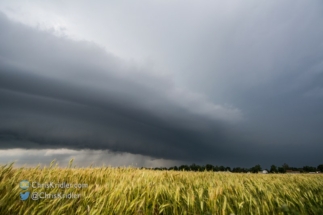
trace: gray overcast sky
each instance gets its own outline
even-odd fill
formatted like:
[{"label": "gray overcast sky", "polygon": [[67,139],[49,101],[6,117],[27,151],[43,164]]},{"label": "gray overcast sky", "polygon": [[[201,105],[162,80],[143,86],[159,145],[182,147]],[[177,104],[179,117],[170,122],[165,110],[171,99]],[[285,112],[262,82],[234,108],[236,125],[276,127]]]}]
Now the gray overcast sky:
[{"label": "gray overcast sky", "polygon": [[100,1],[4,1],[0,5],[0,164],[15,160],[20,164],[48,163],[55,158],[62,163],[74,156],[80,165],[101,164],[113,165],[164,166],[193,163],[248,167],[259,163],[264,166],[287,163],[292,166],[315,165],[322,163],[323,133],[323,1]]}]

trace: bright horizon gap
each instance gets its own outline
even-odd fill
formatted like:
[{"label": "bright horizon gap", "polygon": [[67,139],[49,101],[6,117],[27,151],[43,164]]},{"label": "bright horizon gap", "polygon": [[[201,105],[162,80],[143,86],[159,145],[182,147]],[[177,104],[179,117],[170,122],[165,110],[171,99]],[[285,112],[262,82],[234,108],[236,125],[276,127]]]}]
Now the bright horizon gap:
[{"label": "bright horizon gap", "polygon": [[[64,148],[58,149],[30,149],[17,148],[13,149],[0,149],[0,165],[6,165],[14,162],[14,167],[34,167],[39,165],[44,167],[49,165],[53,162],[62,168],[67,167],[73,159],[73,166],[81,168],[86,168],[91,166],[96,167],[104,166],[106,167],[110,166],[116,168],[116,167],[153,168],[170,168],[170,167],[186,165],[190,166],[195,163],[175,161],[160,159],[156,159],[146,156],[138,155],[127,153],[114,153],[107,150],[91,150],[85,149],[77,150]],[[237,167],[246,168],[251,168],[251,166],[245,166],[241,165],[231,166],[212,163],[200,163],[195,165],[203,166],[210,164],[218,167],[222,166],[226,168],[229,167],[232,169]],[[88,160],[85,158],[90,156],[100,157],[97,159]],[[33,159],[32,165],[22,162]],[[288,165],[291,167],[301,168],[309,165],[298,166]],[[270,169],[270,166],[259,165],[264,169]],[[273,162],[272,164],[278,167],[284,165]],[[15,156],[16,160],[10,160]],[[123,160],[126,156],[127,160]],[[252,166],[256,166],[256,164]],[[149,165],[151,166],[144,166]]]}]

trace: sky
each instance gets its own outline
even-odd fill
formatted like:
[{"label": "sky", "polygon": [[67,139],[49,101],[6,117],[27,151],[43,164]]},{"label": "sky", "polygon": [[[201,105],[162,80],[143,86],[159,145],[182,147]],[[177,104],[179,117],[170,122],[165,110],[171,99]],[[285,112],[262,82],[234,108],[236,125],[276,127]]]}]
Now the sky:
[{"label": "sky", "polygon": [[21,1],[2,0],[0,7],[0,165],[14,161],[17,165],[33,166],[38,164],[47,165],[54,159],[64,167],[71,158],[77,166],[98,165],[152,167],[170,166],[195,163],[202,165],[209,163],[215,165],[250,167],[258,164],[268,168],[271,164],[297,166],[322,164],[323,136],[323,1],[278,0],[268,1],[251,0],[241,1],[149,1],[145,0],[131,1]]}]

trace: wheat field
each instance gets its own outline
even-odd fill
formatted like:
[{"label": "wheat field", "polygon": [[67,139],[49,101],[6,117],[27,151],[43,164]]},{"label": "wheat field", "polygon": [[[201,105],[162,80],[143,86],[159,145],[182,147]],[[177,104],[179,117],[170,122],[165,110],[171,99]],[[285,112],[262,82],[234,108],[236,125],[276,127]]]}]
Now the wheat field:
[{"label": "wheat field", "polygon": [[[14,215],[18,214],[35,215],[50,214],[65,215],[78,214],[89,215],[108,214],[171,214],[178,215],[193,214],[214,214],[227,215],[257,214],[261,215],[272,214],[323,214],[323,174],[243,174],[211,172],[155,171],[128,167],[123,168],[101,167],[75,168],[71,164],[64,169],[52,164],[50,166],[29,168],[25,167],[17,168],[12,164],[0,165],[0,215]],[[23,202],[20,198],[20,193],[25,191],[41,193],[50,197],[34,200],[30,197]],[[38,184],[45,184],[50,182],[59,184],[66,183],[76,185],[87,185],[81,188],[77,187],[62,188],[58,187],[37,187]],[[79,198],[54,198],[57,193],[64,194],[76,194]],[[22,190],[18,183],[23,180],[28,180],[31,186],[26,190]]]}]

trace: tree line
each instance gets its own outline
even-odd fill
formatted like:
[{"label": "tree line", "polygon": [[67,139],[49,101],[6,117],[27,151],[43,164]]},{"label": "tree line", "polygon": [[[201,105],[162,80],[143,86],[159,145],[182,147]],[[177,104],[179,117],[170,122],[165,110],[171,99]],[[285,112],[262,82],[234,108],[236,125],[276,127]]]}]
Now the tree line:
[{"label": "tree line", "polygon": [[303,173],[315,172],[319,172],[323,173],[323,164],[318,165],[317,167],[309,166],[304,166],[300,168],[298,167],[291,167],[287,164],[285,162],[282,166],[271,165],[270,169],[262,169],[261,165],[258,164],[250,168],[234,167],[234,168],[222,166],[214,166],[211,164],[207,164],[203,166],[197,165],[193,163],[193,164],[189,165],[185,165],[169,167],[170,168],[162,167],[150,168],[146,168],[144,169],[160,170],[164,170],[185,171],[191,171],[198,172],[207,171],[220,172],[227,171],[237,173],[257,173],[266,170],[270,173],[285,173],[291,171]]}]

